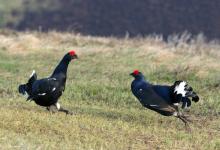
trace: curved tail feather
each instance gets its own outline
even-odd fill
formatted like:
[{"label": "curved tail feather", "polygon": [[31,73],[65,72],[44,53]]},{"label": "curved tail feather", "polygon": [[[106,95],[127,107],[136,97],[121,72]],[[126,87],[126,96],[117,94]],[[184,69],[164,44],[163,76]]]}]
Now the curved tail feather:
[{"label": "curved tail feather", "polygon": [[199,101],[199,97],[196,93],[196,96],[192,97],[192,101],[197,102]]},{"label": "curved tail feather", "polygon": [[33,74],[31,74],[29,79],[28,82],[28,83],[32,85],[33,82],[37,80],[37,75],[34,69],[32,73]]},{"label": "curved tail feather", "polygon": [[171,102],[175,103],[179,103],[182,102],[182,107],[183,109],[191,106],[191,100],[195,102],[198,102],[199,101],[199,97],[196,92],[194,92],[192,87],[188,85],[186,81],[176,81],[173,86],[174,88],[173,87],[174,100]]},{"label": "curved tail feather", "polygon": [[30,96],[32,92],[32,87],[33,83],[37,80],[37,75],[34,69],[32,73],[33,74],[31,74],[29,79],[27,83],[25,84],[23,84],[19,85],[18,89],[19,93],[29,98],[26,99],[29,100],[31,99],[31,96]]},{"label": "curved tail feather", "polygon": [[26,84],[23,84],[19,85],[18,89],[19,93],[25,95],[26,89],[25,91]]}]

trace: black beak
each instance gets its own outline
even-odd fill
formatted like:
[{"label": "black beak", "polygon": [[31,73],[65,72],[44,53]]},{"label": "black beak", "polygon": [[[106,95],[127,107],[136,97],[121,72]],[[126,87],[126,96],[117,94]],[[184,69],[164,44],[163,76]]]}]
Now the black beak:
[{"label": "black beak", "polygon": [[135,74],[131,73],[128,75],[132,76]]}]

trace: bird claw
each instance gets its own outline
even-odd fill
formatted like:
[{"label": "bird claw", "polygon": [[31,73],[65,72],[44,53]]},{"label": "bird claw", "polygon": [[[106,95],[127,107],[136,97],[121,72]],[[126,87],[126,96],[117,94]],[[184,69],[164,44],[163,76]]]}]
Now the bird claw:
[{"label": "bird claw", "polygon": [[74,115],[74,113],[70,111],[68,111],[67,110],[66,115]]},{"label": "bird claw", "polygon": [[184,116],[186,115],[182,116],[186,121],[191,123],[194,122],[190,119],[188,118],[191,116]]},{"label": "bird claw", "polygon": [[74,113],[68,110],[63,108],[64,107],[60,107],[59,111],[66,113],[66,115],[74,115]]}]

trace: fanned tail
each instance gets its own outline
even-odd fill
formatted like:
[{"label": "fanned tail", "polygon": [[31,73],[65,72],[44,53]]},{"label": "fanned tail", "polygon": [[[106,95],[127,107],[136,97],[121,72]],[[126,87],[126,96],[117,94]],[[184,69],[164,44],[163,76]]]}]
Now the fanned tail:
[{"label": "fanned tail", "polygon": [[37,75],[34,69],[32,73],[33,74],[31,74],[29,79],[27,83],[25,84],[23,84],[19,85],[18,89],[19,93],[25,96],[26,98],[27,96],[27,101],[31,99],[31,95],[32,87],[33,83],[37,80]]},{"label": "fanned tail", "polygon": [[196,92],[194,92],[192,87],[185,81],[176,81],[173,86],[173,97],[174,97],[173,101],[172,101],[174,105],[179,105],[177,104],[182,103],[182,109],[187,108],[191,106],[191,100],[195,102],[198,102],[199,101],[199,97]]},{"label": "fanned tail", "polygon": [[199,97],[196,92],[194,92],[192,87],[191,86],[187,84],[185,88],[186,93],[186,97],[191,98],[192,98],[192,101],[197,102],[199,101]]},{"label": "fanned tail", "polygon": [[37,79],[37,75],[34,69],[32,73],[30,76],[29,81],[28,79],[28,84],[31,84],[32,85],[34,81],[38,80]]},{"label": "fanned tail", "polygon": [[22,84],[20,85],[19,85],[18,89],[19,93],[25,95],[26,91],[25,88],[26,90],[26,84]]}]

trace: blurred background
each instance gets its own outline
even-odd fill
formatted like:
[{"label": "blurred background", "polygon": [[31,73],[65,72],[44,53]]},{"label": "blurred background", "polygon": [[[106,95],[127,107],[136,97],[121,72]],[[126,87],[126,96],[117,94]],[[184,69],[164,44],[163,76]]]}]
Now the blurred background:
[{"label": "blurred background", "polygon": [[130,0],[16,0],[12,1],[0,0],[0,28],[9,28],[23,31],[28,30],[47,31],[51,30],[81,33],[85,35],[106,36],[111,36],[122,37],[127,36],[131,37],[140,36],[145,36],[151,34],[162,34],[165,40],[170,35],[180,33],[187,31],[193,35],[196,35],[202,33],[209,39],[218,39],[220,36],[220,0],[214,0],[210,1],[204,0],[156,0],[136,0],[138,1]]},{"label": "blurred background", "polygon": [[[220,42],[220,0],[92,0],[0,0],[0,142],[0,150],[39,150],[43,149],[50,150],[68,149],[85,150],[144,150],[149,149],[164,150],[220,150]],[[164,117],[152,111],[144,109],[131,92],[130,88],[133,78],[127,75],[135,69],[142,71],[148,81],[153,84],[171,85],[177,80],[187,80],[200,97],[199,103],[192,103],[191,109],[182,111],[194,121],[190,125],[192,129],[191,133],[186,132],[184,125],[181,121],[173,117]],[[63,107],[72,111],[77,114],[73,116],[67,116],[63,113],[50,114],[45,108],[37,106],[34,102],[27,103],[25,98],[18,93],[18,85],[26,83],[32,70],[36,70],[39,79],[46,77],[52,73],[56,65],[69,50],[75,50],[80,59],[71,63],[68,69],[68,77],[65,91],[59,101]]]}]

